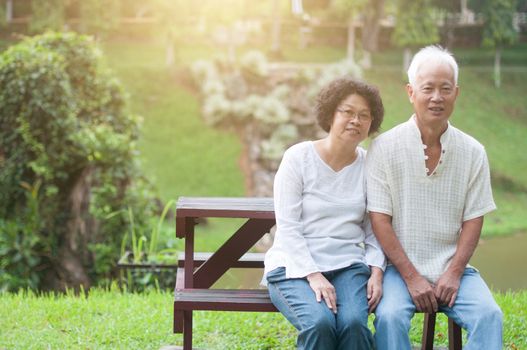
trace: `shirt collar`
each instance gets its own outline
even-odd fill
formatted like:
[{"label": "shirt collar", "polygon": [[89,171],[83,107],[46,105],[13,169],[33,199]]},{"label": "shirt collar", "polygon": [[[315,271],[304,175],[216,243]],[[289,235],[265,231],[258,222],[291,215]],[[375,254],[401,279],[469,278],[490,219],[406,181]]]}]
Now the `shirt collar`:
[{"label": "shirt collar", "polygon": [[[414,113],[410,118],[408,122],[410,124],[412,133],[414,136],[418,137],[420,143],[422,143],[421,134],[416,121],[416,116]],[[452,132],[452,127],[449,121],[447,121],[448,125],[447,124],[447,128],[443,133],[440,138],[440,142],[443,146],[447,143],[450,138],[451,130]]]}]

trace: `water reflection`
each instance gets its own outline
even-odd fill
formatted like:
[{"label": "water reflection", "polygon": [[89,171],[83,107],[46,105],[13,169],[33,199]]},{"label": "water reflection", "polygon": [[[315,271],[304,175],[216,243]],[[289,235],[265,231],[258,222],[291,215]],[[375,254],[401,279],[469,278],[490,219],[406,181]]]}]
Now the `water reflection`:
[{"label": "water reflection", "polygon": [[[512,236],[493,238],[481,240],[476,252],[470,263],[479,270],[485,280],[492,289],[496,291],[501,291],[527,289],[527,274],[525,271],[525,264],[527,261],[527,233]],[[263,273],[263,269],[231,269],[228,273],[219,280],[214,286],[214,288],[258,288]]]}]

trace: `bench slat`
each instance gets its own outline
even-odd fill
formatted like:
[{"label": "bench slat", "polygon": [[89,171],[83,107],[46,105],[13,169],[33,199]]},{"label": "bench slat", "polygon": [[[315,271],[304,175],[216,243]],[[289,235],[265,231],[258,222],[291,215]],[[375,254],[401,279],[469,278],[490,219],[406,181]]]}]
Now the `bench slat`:
[{"label": "bench slat", "polygon": [[174,308],[177,310],[210,310],[233,311],[250,311],[273,312],[277,311],[270,299],[267,290],[257,290],[253,289],[239,290],[207,289],[181,289],[175,291],[175,297]]},{"label": "bench slat", "polygon": [[[230,267],[235,268],[264,268],[264,261],[265,253],[246,253],[235,263]],[[194,255],[194,266],[197,267],[201,266],[206,260],[208,260],[213,253],[207,252],[195,252]],[[178,267],[185,267],[185,253],[181,252],[178,256]]]},{"label": "bench slat", "polygon": [[177,202],[176,207],[177,217],[217,217],[240,218],[249,218],[270,219],[275,220],[273,199],[268,197],[254,198],[231,198],[213,197],[209,198],[197,197],[180,197]]}]

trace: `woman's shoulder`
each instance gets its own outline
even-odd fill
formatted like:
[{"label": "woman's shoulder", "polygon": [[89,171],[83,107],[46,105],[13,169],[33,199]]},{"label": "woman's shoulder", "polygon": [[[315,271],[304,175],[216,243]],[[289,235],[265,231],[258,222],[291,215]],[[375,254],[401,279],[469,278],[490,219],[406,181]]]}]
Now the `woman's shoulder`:
[{"label": "woman's shoulder", "polygon": [[300,157],[311,151],[313,147],[313,142],[311,141],[303,141],[298,143],[291,146],[285,151],[284,156],[293,157]]}]

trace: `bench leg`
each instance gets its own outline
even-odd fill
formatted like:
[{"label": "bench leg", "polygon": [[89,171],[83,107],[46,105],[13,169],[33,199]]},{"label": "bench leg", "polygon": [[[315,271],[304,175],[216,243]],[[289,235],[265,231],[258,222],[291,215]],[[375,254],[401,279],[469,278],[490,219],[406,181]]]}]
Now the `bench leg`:
[{"label": "bench leg", "polygon": [[462,328],[451,319],[449,317],[448,321],[448,325],[449,345],[449,350],[461,350],[462,348]]},{"label": "bench leg", "polygon": [[425,313],[424,316],[423,330],[422,339],[422,345],[421,350],[433,350],[433,346],[435,329],[436,317],[436,313]]},{"label": "bench leg", "polygon": [[183,311],[183,350],[192,350],[192,311]]},{"label": "bench leg", "polygon": [[183,326],[183,311],[177,311],[174,307],[174,312],[173,329],[173,333],[182,333],[184,329]]}]

